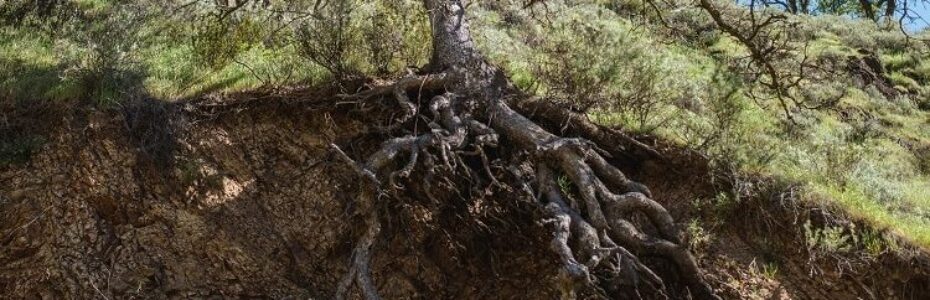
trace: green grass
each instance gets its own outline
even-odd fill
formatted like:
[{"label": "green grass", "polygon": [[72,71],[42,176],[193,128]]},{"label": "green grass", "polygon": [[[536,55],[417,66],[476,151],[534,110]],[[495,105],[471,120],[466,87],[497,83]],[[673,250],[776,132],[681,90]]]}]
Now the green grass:
[{"label": "green grass", "polygon": [[235,91],[265,86],[281,86],[313,82],[326,76],[323,70],[309,64],[298,56],[294,48],[273,49],[257,46],[238,54],[234,60],[227,64],[217,68],[213,68],[196,63],[192,58],[193,52],[190,45],[172,45],[170,46],[160,46],[145,50],[146,56],[145,63],[148,71],[144,84],[149,93],[161,99],[178,99],[210,92]]},{"label": "green grass", "polygon": [[[834,86],[824,85],[817,90],[846,89],[847,94],[833,110],[801,111],[794,113],[799,125],[786,127],[783,113],[771,103],[761,103],[739,96],[727,101],[720,101],[722,93],[730,88],[748,89],[744,82],[715,80],[715,76],[728,72],[725,61],[745,55],[746,51],[730,37],[720,36],[704,47],[661,40],[661,34],[645,32],[641,28],[618,31],[622,38],[644,40],[662,71],[659,85],[685,92],[659,94],[658,104],[652,112],[655,120],[662,120],[660,127],[641,128],[623,113],[604,108],[592,110],[589,114],[595,122],[655,134],[680,145],[698,148],[713,157],[717,164],[734,164],[744,173],[765,174],[804,185],[805,194],[800,198],[812,201],[823,201],[845,210],[851,217],[868,222],[878,229],[886,229],[930,250],[930,175],[921,170],[921,158],[916,151],[921,145],[930,145],[930,113],[918,110],[914,102],[906,99],[887,99],[870,88],[861,89],[840,81]],[[843,64],[848,56],[859,56],[858,49],[863,48],[879,52],[892,80],[900,89],[915,93],[921,93],[928,84],[925,77],[930,67],[911,52],[900,50],[904,37],[872,28],[871,24],[834,17],[801,19],[805,23],[801,29],[812,37],[807,47],[810,57]],[[531,66],[539,56],[538,49],[526,46],[526,40],[546,35],[541,29],[522,25],[500,25],[498,12],[476,11],[478,21],[476,31],[484,48],[495,61],[506,67],[519,83],[537,80]],[[588,11],[557,14],[548,20],[553,25],[564,21],[559,20],[581,14],[589,25],[614,22],[619,27],[629,26],[623,18],[590,6],[579,6],[572,9]],[[740,110],[732,116],[720,116],[714,112],[733,105]],[[597,47],[580,39],[574,42],[579,47]],[[725,129],[720,121],[727,118],[735,120]],[[584,67],[595,69],[605,60]],[[716,141],[708,142],[708,136],[715,136]],[[516,55],[507,49],[520,49]]]},{"label": "green grass", "polygon": [[[327,76],[323,69],[300,57],[294,47],[268,48],[259,43],[235,54],[233,59],[219,66],[208,66],[196,59],[193,47],[190,43],[157,36],[154,42],[145,43],[133,51],[126,60],[110,67],[117,70],[128,70],[139,74],[146,94],[169,101],[211,92],[230,92],[266,86],[281,86],[312,83]],[[87,71],[96,69],[90,62],[94,54],[81,44],[35,32],[28,29],[0,27],[0,96],[20,100],[40,99],[49,100],[83,99],[91,95],[82,80]],[[123,87],[104,87],[112,89],[92,95],[96,97],[120,97]],[[86,5],[94,9],[102,9],[97,2],[91,1]]]},{"label": "green grass", "polygon": [[40,35],[7,28],[0,28],[0,95],[16,99],[31,98],[57,99],[74,98],[82,91],[78,83],[63,76],[66,67],[62,63],[62,58],[58,56],[54,41]]},{"label": "green grass", "polygon": [[[852,216],[872,223],[879,228],[886,228],[926,248],[930,248],[930,178],[919,169],[919,159],[912,150],[905,147],[900,141],[909,140],[924,144],[927,139],[926,121],[930,115],[909,108],[901,109],[883,99],[868,99],[848,106],[869,110],[885,121],[877,121],[865,129],[854,120],[843,120],[833,112],[815,112],[812,124],[796,138],[788,140],[765,151],[776,151],[780,154],[770,163],[763,166],[763,172],[796,182],[804,183],[812,194],[838,204]],[[735,145],[741,147],[749,145]]]},{"label": "green grass", "polygon": [[[868,192],[864,192],[859,189],[819,185],[809,185],[812,196],[820,196],[830,203],[838,204],[852,217],[870,222],[877,229],[885,229],[895,233],[899,236],[914,243],[926,249],[930,243],[930,222],[927,217],[927,209],[930,205],[926,200],[917,200],[921,198],[913,198],[916,211],[897,211],[875,200]],[[919,182],[928,178],[912,180],[917,186],[907,191],[910,197],[926,197],[930,187],[926,182]]]}]

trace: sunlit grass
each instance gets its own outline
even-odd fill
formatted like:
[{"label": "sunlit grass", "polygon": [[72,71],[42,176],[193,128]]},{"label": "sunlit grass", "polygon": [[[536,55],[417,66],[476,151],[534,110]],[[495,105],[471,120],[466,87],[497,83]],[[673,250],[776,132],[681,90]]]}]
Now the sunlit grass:
[{"label": "sunlit grass", "polygon": [[188,44],[169,47],[159,47],[146,50],[152,54],[145,62],[148,72],[144,84],[149,93],[158,98],[167,100],[184,98],[210,92],[224,92],[244,90],[265,86],[280,86],[308,83],[326,76],[324,70],[300,58],[293,47],[278,49],[270,49],[259,46],[253,47],[237,56],[233,61],[219,68],[213,68],[197,64],[191,57],[193,52]]},{"label": "sunlit grass", "polygon": [[62,99],[78,97],[82,88],[76,83],[63,76],[64,68],[61,64],[61,57],[57,55],[63,49],[57,49],[53,40],[40,35],[7,28],[0,28],[0,96],[4,96],[19,100],[39,98]]},{"label": "sunlit grass", "polygon": [[869,222],[877,229],[887,230],[925,249],[930,250],[930,222],[928,218],[930,203],[930,186],[927,181],[928,177],[914,179],[909,182],[909,188],[905,191],[914,206],[911,211],[895,211],[872,198],[867,193],[855,188],[841,188],[816,184],[808,186],[813,196],[819,196],[824,197],[828,203],[837,204],[847,212],[851,217]]},{"label": "sunlit grass", "polygon": [[[599,124],[622,127],[632,132],[656,134],[675,144],[688,147],[706,146],[703,150],[720,163],[734,164],[745,173],[764,174],[802,185],[805,192],[801,199],[822,202],[844,210],[852,218],[873,224],[877,229],[889,231],[930,250],[930,178],[920,170],[914,148],[930,144],[930,113],[918,110],[913,102],[907,99],[885,99],[878,91],[842,85],[835,88],[846,89],[846,96],[831,110],[794,112],[800,125],[786,126],[783,113],[770,103],[761,103],[743,98],[737,99],[736,104],[742,107],[732,127],[712,146],[703,145],[706,136],[718,126],[710,109],[715,95],[707,90],[728,88],[714,85],[714,70],[726,69],[720,62],[744,56],[746,51],[731,38],[723,35],[702,49],[692,46],[652,42],[651,53],[660,57],[657,61],[670,71],[661,79],[670,82],[688,82],[695,91],[670,95],[685,95],[681,98],[658,99],[660,103],[651,113],[660,126],[643,128],[628,115],[615,111],[596,109],[589,112],[591,119]],[[843,62],[851,56],[861,56],[859,48],[897,47],[900,43],[898,34],[882,32],[868,24],[836,18],[816,19],[808,20],[813,40],[807,45],[799,45],[796,56],[805,48],[811,58]],[[533,73],[529,66],[536,50],[521,45],[521,39],[532,33],[495,25],[499,15],[488,13],[478,17],[492,20],[476,27],[486,50],[520,82],[533,82]],[[908,53],[881,53],[892,80],[900,89],[915,92],[923,88],[919,77],[930,69]],[[851,30],[848,23],[856,23],[860,30]],[[597,18],[588,18],[589,23],[604,22]],[[506,49],[521,49],[512,54]],[[609,21],[610,16],[599,16]]]},{"label": "sunlit grass", "polygon": [[[211,68],[198,63],[192,58],[193,50],[188,43],[152,43],[151,47],[139,49],[135,59],[142,75],[145,90],[149,95],[165,100],[179,99],[211,92],[228,92],[255,88],[263,86],[279,86],[311,83],[326,76],[325,71],[301,58],[293,46],[272,49],[257,45],[237,55],[236,59],[218,68]],[[57,41],[43,35],[10,28],[0,28],[0,94],[16,99],[48,99],[55,100],[80,98],[84,96],[84,88],[72,75],[78,66],[67,64],[81,60],[79,49],[65,41]]]}]

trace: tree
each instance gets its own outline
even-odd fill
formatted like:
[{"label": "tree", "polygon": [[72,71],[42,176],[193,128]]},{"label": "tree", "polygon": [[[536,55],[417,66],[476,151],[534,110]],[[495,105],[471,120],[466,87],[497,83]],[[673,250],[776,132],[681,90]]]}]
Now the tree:
[{"label": "tree", "polygon": [[885,12],[884,17],[887,19],[885,20],[889,20],[893,19],[897,8],[896,1],[894,0],[886,0],[885,3]]},{"label": "tree", "polygon": [[[570,298],[581,290],[619,291],[642,285],[658,295],[664,295],[671,287],[665,282],[680,279],[695,299],[718,299],[706,282],[680,231],[669,212],[655,200],[647,187],[630,179],[608,161],[606,147],[614,151],[617,143],[624,143],[655,156],[656,151],[617,131],[599,127],[589,122],[584,115],[539,101],[515,88],[502,70],[490,62],[477,47],[470,33],[465,0],[422,0],[429,19],[432,54],[427,65],[399,80],[343,97],[364,101],[386,96],[392,97],[401,113],[394,126],[383,129],[400,134],[383,143],[373,154],[361,159],[352,158],[336,145],[331,145],[332,151],[363,179],[356,201],[357,210],[365,217],[366,230],[355,244],[349,270],[337,288],[336,298],[342,298],[356,285],[367,299],[379,298],[369,267],[372,248],[381,231],[383,218],[376,201],[397,191],[405,178],[424,172],[454,172],[452,165],[465,166],[469,174],[480,174],[493,183],[498,181],[491,172],[493,162],[488,159],[487,149],[496,148],[497,155],[507,156],[507,168],[512,176],[500,179],[503,185],[525,190],[545,216],[552,230],[551,250],[560,258],[563,296]],[[217,20],[226,21],[237,12],[268,5],[269,1],[213,1],[219,12]],[[530,109],[539,111],[538,119],[553,124],[570,121],[585,138],[559,136],[526,116]],[[640,259],[647,256],[664,258],[677,267],[674,276],[655,271]],[[346,72],[339,55],[316,61],[336,73]],[[331,46],[342,49],[338,36],[323,36],[325,44],[313,43],[303,48],[316,49]],[[482,158],[479,166],[466,164],[462,154],[466,149]],[[429,131],[408,131],[402,127],[427,119]],[[316,0],[315,11],[326,6],[341,12],[348,7]],[[431,100],[423,105],[411,101],[409,95],[414,94]],[[634,215],[644,215],[646,222],[634,222]],[[559,178],[567,178],[571,188],[559,183]],[[596,273],[614,274],[613,278],[601,278]],[[304,36],[313,37],[316,32],[307,32]],[[422,185],[429,185],[429,180],[422,180]]]},{"label": "tree", "polygon": [[870,20],[876,20],[876,16],[874,10],[873,3],[869,0],[859,0],[860,8],[862,12],[863,17],[864,17]]},{"label": "tree", "polygon": [[859,0],[859,8],[861,11],[861,15],[867,19],[878,22],[880,16],[876,13],[875,9],[884,6],[884,11],[881,17],[887,22],[891,22],[894,20],[895,14],[897,10],[897,2],[894,0],[879,0],[876,4],[869,0]]},{"label": "tree", "polygon": [[767,6],[772,5],[776,5],[782,7],[786,11],[793,14],[810,14],[810,4],[811,4],[809,0],[764,0],[760,2]]},{"label": "tree", "polygon": [[[526,186],[539,198],[536,204],[551,217],[553,236],[551,248],[560,257],[563,296],[572,297],[577,290],[589,288],[616,290],[640,277],[660,295],[667,288],[663,278],[639,260],[643,256],[664,257],[675,264],[678,274],[696,299],[718,299],[705,281],[693,256],[688,250],[672,217],[664,207],[652,199],[648,188],[629,179],[605,158],[605,151],[599,149],[620,141],[635,142],[618,132],[601,128],[590,123],[582,115],[558,108],[545,109],[545,104],[516,89],[501,69],[489,62],[473,41],[465,12],[467,5],[465,0],[422,0],[429,17],[433,50],[430,61],[420,74],[412,74],[400,80],[343,97],[362,100],[391,94],[402,111],[400,124],[422,118],[429,120],[431,131],[419,134],[411,132],[384,142],[372,155],[356,161],[334,144],[332,150],[366,181],[357,195],[358,205],[365,215],[367,230],[354,246],[350,270],[337,288],[337,298],[343,298],[355,283],[366,299],[378,299],[378,292],[370,275],[369,263],[372,246],[381,231],[381,217],[375,201],[395,187],[396,179],[407,177],[420,165],[431,171],[435,165],[453,165],[459,160],[453,152],[473,147],[484,156],[484,149],[498,147],[501,152],[527,154],[512,157],[511,167],[518,176],[507,184],[517,187]],[[572,120],[588,139],[560,137],[516,110],[527,107],[544,108],[542,118],[557,122]],[[651,234],[632,220],[631,214],[643,214],[657,233]],[[571,197],[558,185],[557,177],[561,175],[569,179],[578,195]],[[594,270],[605,270],[620,275],[621,279],[606,282],[595,277]],[[432,95],[428,104],[421,107],[409,100],[408,94]],[[488,161],[484,159],[484,169],[488,170]]]},{"label": "tree", "polygon": [[[816,4],[815,12],[844,15],[853,15],[877,22],[882,20],[889,24],[895,23],[896,14],[901,14],[898,16],[910,17],[913,12],[907,9],[908,3],[907,1],[900,2],[901,7],[899,7],[899,2],[895,0],[860,0],[856,1],[842,0],[827,0],[812,2],[809,0],[762,0],[758,2],[765,6],[774,6],[779,7],[788,13],[797,14],[812,14],[811,4]],[[752,6],[756,5],[756,1],[752,1],[747,5]],[[880,9],[884,11],[876,11]]]}]

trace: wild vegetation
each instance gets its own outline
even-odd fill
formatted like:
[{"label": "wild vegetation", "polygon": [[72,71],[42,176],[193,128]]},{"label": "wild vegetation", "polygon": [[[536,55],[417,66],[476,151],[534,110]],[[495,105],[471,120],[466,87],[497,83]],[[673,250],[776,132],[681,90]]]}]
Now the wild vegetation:
[{"label": "wild vegetation", "polygon": [[[393,219],[391,207],[409,198],[430,198],[466,187],[474,194],[522,191],[538,201],[539,218],[552,232],[551,248],[562,265],[562,296],[656,296],[717,298],[693,257],[709,224],[678,224],[646,187],[629,179],[612,164],[614,155],[637,152],[660,158],[658,147],[669,144],[697,153],[710,163],[717,197],[694,205],[696,210],[721,212],[756,202],[747,199],[761,192],[757,177],[771,178],[781,187],[791,187],[790,198],[839,212],[868,228],[803,223],[803,235],[809,248],[824,252],[863,251],[875,254],[899,248],[899,241],[930,249],[930,58],[930,35],[902,28],[914,14],[906,1],[764,1],[745,4],[713,1],[478,1],[396,0],[374,1],[171,1],[50,0],[0,2],[0,169],[29,163],[30,155],[52,141],[35,123],[57,110],[117,110],[127,117],[127,127],[150,135],[138,138],[143,152],[164,153],[158,144],[172,137],[149,119],[169,119],[161,104],[248,90],[274,91],[335,84],[340,104],[361,111],[392,111],[371,133],[385,143],[361,154],[333,143],[330,158],[359,176],[355,213],[365,228],[354,241],[350,265],[334,296],[350,296],[354,285],[366,299],[379,298],[369,267],[372,249]],[[643,258],[659,255],[675,263],[675,277]],[[760,271],[774,277],[778,264],[765,264]]]}]

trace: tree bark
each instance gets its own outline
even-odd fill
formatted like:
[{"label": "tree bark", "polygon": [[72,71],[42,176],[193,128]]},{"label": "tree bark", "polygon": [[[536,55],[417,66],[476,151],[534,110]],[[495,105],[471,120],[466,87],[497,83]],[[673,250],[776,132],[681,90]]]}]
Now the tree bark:
[{"label": "tree bark", "polygon": [[873,6],[871,1],[867,0],[859,0],[860,6],[860,8],[863,14],[863,16],[870,20],[876,21],[876,18]]},{"label": "tree bark", "polygon": [[897,6],[896,4],[896,0],[886,0],[886,3],[884,17],[887,22],[893,22],[894,18],[894,14],[896,10]]},{"label": "tree bark", "polygon": [[800,13],[806,14],[810,14],[810,0],[797,0],[798,2],[798,9]]},{"label": "tree bark", "polygon": [[787,0],[787,7],[789,12],[793,14],[798,14],[799,12],[798,4],[798,0]]},{"label": "tree bark", "polygon": [[428,12],[431,26],[433,51],[430,63],[432,68],[443,69],[449,69],[455,67],[463,67],[481,65],[484,61],[470,35],[469,25],[465,18],[465,0],[424,0],[424,4]]},{"label": "tree bark", "polygon": [[478,49],[471,36],[469,23],[465,15],[467,0],[423,0],[431,24],[432,54],[427,70],[434,72],[449,72],[454,75],[459,75],[460,85],[466,87],[474,92],[484,92],[483,100],[491,100],[502,97],[504,93],[512,91],[512,87],[503,72],[488,61]]}]

